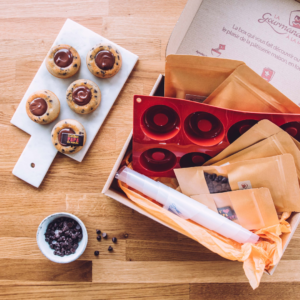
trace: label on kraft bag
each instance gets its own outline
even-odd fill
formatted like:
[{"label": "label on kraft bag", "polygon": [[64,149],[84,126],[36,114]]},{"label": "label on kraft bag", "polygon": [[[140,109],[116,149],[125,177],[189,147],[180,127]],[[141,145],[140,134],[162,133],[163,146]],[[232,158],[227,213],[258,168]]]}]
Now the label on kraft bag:
[{"label": "label on kraft bag", "polygon": [[62,133],[62,143],[64,144],[78,146],[83,146],[84,135],[78,135],[74,134]]},{"label": "label on kraft bag", "polygon": [[219,214],[223,216],[232,221],[236,220],[238,219],[236,214],[234,210],[231,206],[224,206],[226,207],[217,208]]},{"label": "label on kraft bag", "polygon": [[251,189],[252,189],[252,186],[250,181],[248,180],[246,181],[241,181],[237,183],[240,190]]}]

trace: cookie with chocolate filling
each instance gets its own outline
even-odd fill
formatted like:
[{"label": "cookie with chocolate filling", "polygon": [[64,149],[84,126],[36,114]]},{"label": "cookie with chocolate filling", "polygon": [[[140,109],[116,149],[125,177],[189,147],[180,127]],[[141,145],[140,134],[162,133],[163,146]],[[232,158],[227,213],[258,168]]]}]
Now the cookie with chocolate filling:
[{"label": "cookie with chocolate filling", "polygon": [[88,68],[92,74],[100,78],[109,78],[115,75],[120,69],[122,65],[122,59],[121,55],[119,51],[115,46],[111,45],[104,44],[100,44],[93,47],[87,54],[86,61]]},{"label": "cookie with chocolate filling", "polygon": [[66,119],[58,122],[54,127],[51,133],[52,142],[56,149],[60,152],[66,154],[72,154],[76,153],[81,150],[84,145],[86,141],[86,133],[85,129],[82,124],[75,120],[70,119]]},{"label": "cookie with chocolate filling", "polygon": [[51,48],[47,55],[46,60],[46,66],[49,72],[54,76],[60,78],[68,78],[76,74],[79,70],[81,63],[81,59],[77,51],[71,46],[63,44],[61,44]]},{"label": "cookie with chocolate filling", "polygon": [[101,99],[101,92],[98,86],[93,82],[89,80],[83,79],[79,79],[70,84],[67,90],[66,95],[67,102],[70,108],[75,112],[79,114],[87,114],[91,113],[96,110],[100,103]]},{"label": "cookie with chocolate filling", "polygon": [[31,120],[39,124],[43,125],[48,124],[52,122],[59,116],[60,110],[60,102],[57,96],[52,92],[48,90],[41,90],[36,92],[29,96],[26,103],[26,111]]}]

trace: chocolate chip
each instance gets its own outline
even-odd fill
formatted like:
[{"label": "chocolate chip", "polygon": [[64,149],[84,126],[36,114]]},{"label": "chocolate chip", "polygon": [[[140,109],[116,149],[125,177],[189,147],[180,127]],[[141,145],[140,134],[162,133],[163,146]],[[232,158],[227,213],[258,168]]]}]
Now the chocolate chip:
[{"label": "chocolate chip", "polygon": [[87,84],[87,82],[84,82],[84,84]]},{"label": "chocolate chip", "polygon": [[49,100],[49,102],[53,102],[53,100]]},{"label": "chocolate chip", "polygon": [[96,256],[100,255],[99,254],[99,251],[95,251],[94,254]]},{"label": "chocolate chip", "polygon": [[80,112],[83,113],[84,113],[84,109]]},{"label": "chocolate chip", "polygon": [[118,62],[116,62],[116,65],[118,65]]},{"label": "chocolate chip", "polygon": [[113,243],[116,243],[117,242],[117,238],[115,237],[113,237],[112,240]]},{"label": "chocolate chip", "polygon": [[99,236],[101,235],[97,236],[97,240],[100,241],[101,241],[101,236]]},{"label": "chocolate chip", "polygon": [[77,64],[74,64],[74,67],[77,67]]},{"label": "chocolate chip", "polygon": [[104,73],[106,72],[101,70],[101,73],[104,74],[106,74]]},{"label": "chocolate chip", "polygon": [[94,92],[97,93],[97,90],[94,89]]},{"label": "chocolate chip", "polygon": [[93,110],[92,106],[91,109],[92,110]]},{"label": "chocolate chip", "polygon": [[228,183],[228,178],[224,177],[223,177],[221,181],[223,183]]},{"label": "chocolate chip", "polygon": [[210,174],[209,177],[210,180],[214,181],[217,177],[217,175],[215,174]]},{"label": "chocolate chip", "polygon": [[[37,120],[34,119],[35,123]],[[52,134],[52,136],[53,136],[53,135]]]},{"label": "chocolate chip", "polygon": [[47,113],[47,116],[49,116],[49,113]]},{"label": "chocolate chip", "polygon": [[[68,255],[75,252],[79,245],[78,244],[82,237],[82,230],[80,225],[74,220],[70,218],[58,218],[48,225],[45,235],[47,234],[49,237],[46,236],[46,239],[49,239],[48,243],[49,243],[50,248],[55,250],[55,255],[61,256]],[[69,225],[75,228],[69,229]],[[67,238],[70,234],[73,238]],[[62,229],[67,229],[65,231]],[[79,240],[79,235],[81,237]]]},{"label": "chocolate chip", "polygon": [[64,148],[63,150],[62,148],[62,152],[65,152]]},{"label": "chocolate chip", "polygon": [[113,247],[111,246],[109,246],[108,249],[108,251],[111,251],[109,252],[113,251]]},{"label": "chocolate chip", "polygon": [[214,180],[217,182],[221,182],[221,181],[223,178],[223,176],[219,176]]},{"label": "chocolate chip", "polygon": [[104,231],[102,234],[102,237],[105,239],[107,239],[108,236],[107,235]]},{"label": "chocolate chip", "polygon": [[66,72],[61,74],[63,75],[63,76],[67,74]]}]

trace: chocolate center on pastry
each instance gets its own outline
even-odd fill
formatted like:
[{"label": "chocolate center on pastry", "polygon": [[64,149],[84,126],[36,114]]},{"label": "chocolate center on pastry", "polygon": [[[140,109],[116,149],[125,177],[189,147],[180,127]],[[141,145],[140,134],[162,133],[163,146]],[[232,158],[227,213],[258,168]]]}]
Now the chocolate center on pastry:
[{"label": "chocolate center on pastry", "polygon": [[74,130],[70,128],[66,128],[62,129],[59,133],[58,137],[59,143],[63,146],[69,146],[71,145],[64,144],[62,141],[62,133],[73,134],[75,134]]},{"label": "chocolate center on pastry", "polygon": [[83,106],[89,103],[91,99],[91,90],[85,86],[80,86],[76,88],[75,88],[72,94],[73,102],[80,106]]},{"label": "chocolate center on pastry", "polygon": [[70,50],[66,49],[61,49],[57,51],[54,56],[54,61],[56,65],[62,68],[68,67],[73,61],[73,56]]},{"label": "chocolate center on pastry", "polygon": [[30,103],[29,108],[32,114],[36,116],[41,116],[45,114],[47,110],[48,106],[46,101],[42,98],[34,98]]},{"label": "chocolate center on pastry", "polygon": [[106,50],[102,50],[97,53],[95,57],[95,62],[98,67],[103,70],[109,70],[113,68],[115,62],[115,58],[111,51]]}]

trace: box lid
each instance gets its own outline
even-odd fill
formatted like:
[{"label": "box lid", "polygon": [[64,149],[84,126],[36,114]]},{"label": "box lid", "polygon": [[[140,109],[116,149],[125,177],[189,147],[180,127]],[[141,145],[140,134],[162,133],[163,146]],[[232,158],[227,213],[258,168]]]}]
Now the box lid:
[{"label": "box lid", "polygon": [[294,0],[218,0],[189,0],[186,5],[172,33],[167,47],[166,54],[185,54],[224,58],[244,61],[247,65],[282,92],[294,102],[300,106],[300,86],[299,82],[300,72],[300,3]]}]

